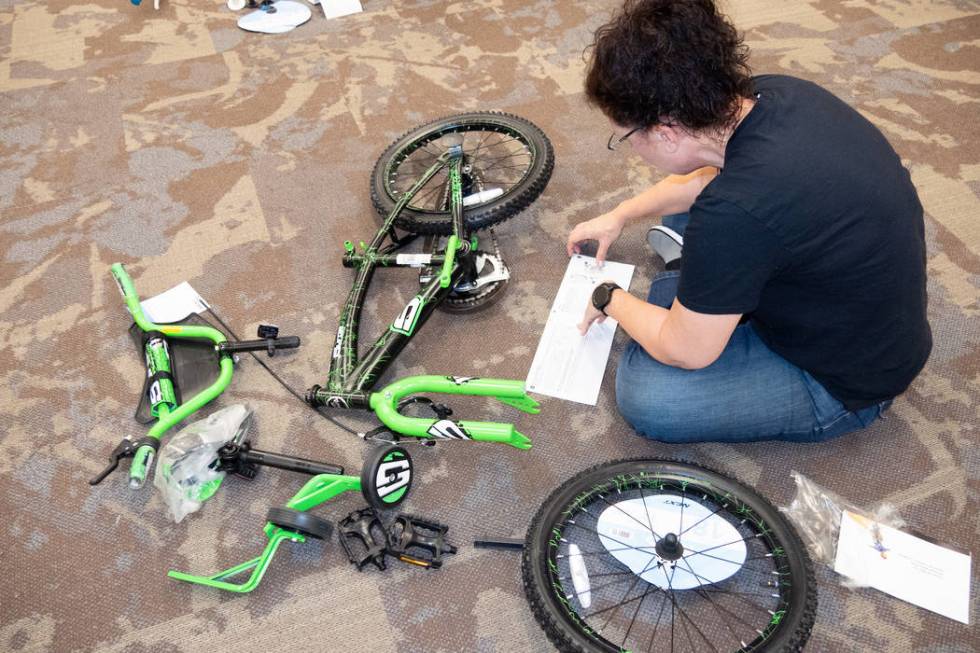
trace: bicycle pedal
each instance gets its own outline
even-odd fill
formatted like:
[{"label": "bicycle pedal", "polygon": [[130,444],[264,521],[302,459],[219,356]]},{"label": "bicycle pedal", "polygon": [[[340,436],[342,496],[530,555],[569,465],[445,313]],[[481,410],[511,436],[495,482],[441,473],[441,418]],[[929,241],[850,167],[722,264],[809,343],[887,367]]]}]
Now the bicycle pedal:
[{"label": "bicycle pedal", "polygon": [[368,564],[373,564],[380,570],[386,570],[385,558],[387,543],[387,532],[377,512],[372,508],[368,507],[351,513],[338,523],[339,540],[347,555],[350,562],[360,571]]},{"label": "bicycle pedal", "polygon": [[456,554],[457,548],[444,539],[449,527],[417,516],[399,515],[388,529],[388,552],[402,562],[428,568],[441,568],[444,554]]}]

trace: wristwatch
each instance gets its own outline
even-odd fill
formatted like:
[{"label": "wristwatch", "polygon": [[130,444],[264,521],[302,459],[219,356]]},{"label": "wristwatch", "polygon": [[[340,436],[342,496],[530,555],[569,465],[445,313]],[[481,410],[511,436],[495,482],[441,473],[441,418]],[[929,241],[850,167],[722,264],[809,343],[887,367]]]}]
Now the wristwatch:
[{"label": "wristwatch", "polygon": [[610,302],[614,291],[623,288],[612,282],[603,282],[594,288],[591,300],[594,307],[605,315],[606,315],[605,309]]}]

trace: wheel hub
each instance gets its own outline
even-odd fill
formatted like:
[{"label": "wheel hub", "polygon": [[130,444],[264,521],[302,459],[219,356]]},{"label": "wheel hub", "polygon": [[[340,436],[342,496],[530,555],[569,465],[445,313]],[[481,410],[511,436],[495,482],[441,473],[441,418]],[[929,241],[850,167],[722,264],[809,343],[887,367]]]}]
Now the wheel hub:
[{"label": "wheel hub", "polygon": [[684,553],[684,548],[681,543],[676,534],[672,533],[668,533],[656,543],[655,549],[658,555],[665,560],[674,561],[682,557]]},{"label": "wheel hub", "polygon": [[[692,498],[674,495],[658,495],[613,502],[599,515],[596,528],[601,543],[612,556],[643,580],[664,589],[682,590],[718,583],[732,576],[744,565],[747,556],[745,543],[731,523]],[[686,547],[680,543],[683,536]]]}]

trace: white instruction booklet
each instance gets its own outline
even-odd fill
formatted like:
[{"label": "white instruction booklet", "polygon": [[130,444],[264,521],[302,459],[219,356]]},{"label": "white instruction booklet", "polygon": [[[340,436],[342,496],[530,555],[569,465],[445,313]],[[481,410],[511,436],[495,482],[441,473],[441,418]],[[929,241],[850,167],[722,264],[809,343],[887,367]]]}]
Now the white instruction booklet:
[{"label": "white instruction booklet", "polygon": [[971,556],[956,552],[848,511],[843,512],[834,570],[841,574],[903,600],[968,625],[971,570]]},{"label": "white instruction booklet", "polygon": [[581,322],[595,286],[609,279],[625,289],[629,288],[634,270],[634,265],[606,261],[600,269],[592,256],[574,255],[570,260],[552,307],[527,378],[527,391],[595,406],[618,322],[611,318],[593,324],[585,336],[580,335],[578,326]]},{"label": "white instruction booklet", "polygon": [[185,319],[193,313],[201,313],[206,311],[210,308],[208,304],[188,282],[184,281],[176,286],[153,297],[141,301],[141,307],[146,317],[152,322],[160,324],[174,323]]},{"label": "white instruction booklet", "polygon": [[320,4],[323,10],[325,17],[329,19],[337,18],[353,14],[362,12],[363,10],[360,0],[310,0],[312,4]]}]

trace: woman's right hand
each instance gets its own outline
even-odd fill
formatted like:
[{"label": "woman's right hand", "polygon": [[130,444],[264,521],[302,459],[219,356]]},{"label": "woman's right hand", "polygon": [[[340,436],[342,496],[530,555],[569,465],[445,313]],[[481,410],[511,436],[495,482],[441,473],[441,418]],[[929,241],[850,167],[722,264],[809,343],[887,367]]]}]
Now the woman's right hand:
[{"label": "woman's right hand", "polygon": [[568,238],[566,247],[568,256],[581,253],[581,244],[590,241],[597,241],[596,263],[600,265],[604,264],[610,245],[620,236],[626,221],[617,211],[613,210],[585,222],[580,223],[574,227]]}]

